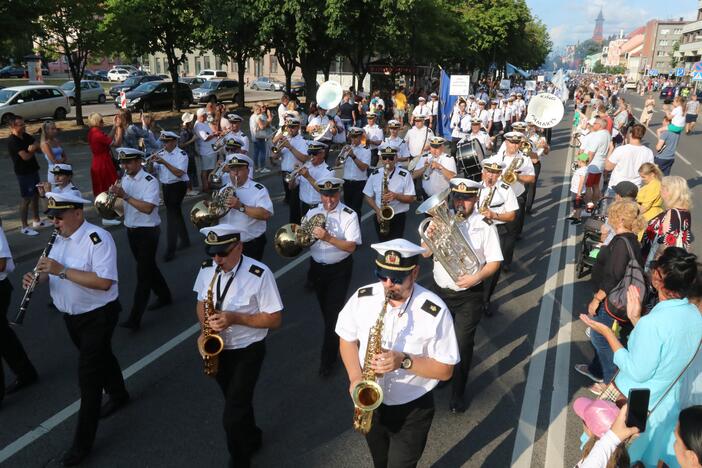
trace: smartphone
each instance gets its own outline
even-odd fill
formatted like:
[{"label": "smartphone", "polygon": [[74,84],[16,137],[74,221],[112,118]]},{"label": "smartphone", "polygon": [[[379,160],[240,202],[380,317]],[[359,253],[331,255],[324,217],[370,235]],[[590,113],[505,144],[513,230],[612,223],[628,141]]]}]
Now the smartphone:
[{"label": "smartphone", "polygon": [[648,414],[648,410],[650,395],[650,389],[630,389],[628,399],[628,411],[625,423],[627,427],[637,427],[641,433],[645,432]]}]

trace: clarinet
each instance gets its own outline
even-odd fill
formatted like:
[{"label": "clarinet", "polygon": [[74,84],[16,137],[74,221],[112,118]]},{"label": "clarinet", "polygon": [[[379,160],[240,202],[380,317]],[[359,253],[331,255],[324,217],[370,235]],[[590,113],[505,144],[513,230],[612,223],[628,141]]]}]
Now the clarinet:
[{"label": "clarinet", "polygon": [[25,291],[20,307],[19,311],[14,319],[11,323],[14,325],[20,325],[22,324],[30,302],[32,294],[38,282],[40,274],[37,270],[39,261],[42,259],[47,257],[50,253],[56,238],[59,232],[58,229],[54,229],[39,259],[39,260],[32,273],[33,277],[31,283]]}]

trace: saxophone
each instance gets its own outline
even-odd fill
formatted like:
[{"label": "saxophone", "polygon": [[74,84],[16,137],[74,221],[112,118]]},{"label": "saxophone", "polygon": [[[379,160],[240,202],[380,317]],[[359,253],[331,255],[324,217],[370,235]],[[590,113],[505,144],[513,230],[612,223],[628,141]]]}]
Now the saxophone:
[{"label": "saxophone", "polygon": [[367,434],[371,430],[373,412],[383,402],[383,391],[381,386],[377,382],[377,376],[371,367],[371,362],[375,355],[382,352],[382,338],[384,319],[391,293],[386,291],[385,299],[382,306],[381,310],[375,323],[369,332],[369,337],[366,350],[362,372],[362,380],[355,385],[352,394],[352,398],[354,405],[353,429],[363,434]]},{"label": "saxophone", "polygon": [[390,228],[390,221],[394,216],[394,209],[388,204],[383,201],[385,194],[388,193],[389,177],[389,173],[388,175],[390,165],[386,164],[384,167],[383,179],[381,189],[381,201],[379,227],[380,233],[383,235],[388,235]]},{"label": "saxophone", "polygon": [[502,176],[502,180],[509,185],[513,185],[517,180],[518,176],[517,176],[516,172],[524,163],[523,158],[519,157],[515,157],[512,161],[507,169]]},{"label": "saxophone", "polygon": [[218,369],[218,356],[224,348],[224,342],[221,336],[213,331],[208,323],[210,316],[214,313],[215,309],[213,294],[213,287],[222,267],[217,266],[211,280],[204,305],[203,332],[203,337],[202,341],[198,340],[198,349],[204,361],[204,371],[207,376],[216,376]]},{"label": "saxophone", "polygon": [[[489,190],[488,194],[482,204],[480,204],[479,211],[484,216],[487,211],[488,211],[494,197],[497,187],[493,185]],[[484,221],[489,225],[493,224],[493,220],[484,217]]]}]

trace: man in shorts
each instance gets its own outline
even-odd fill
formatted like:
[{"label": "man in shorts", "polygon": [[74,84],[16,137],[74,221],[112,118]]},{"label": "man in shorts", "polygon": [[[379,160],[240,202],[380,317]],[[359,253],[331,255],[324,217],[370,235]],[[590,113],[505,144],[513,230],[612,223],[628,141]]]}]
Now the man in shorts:
[{"label": "man in shorts", "polygon": [[585,201],[595,203],[601,198],[601,179],[611,139],[610,133],[606,129],[607,122],[602,118],[598,117],[594,117],[590,119],[591,130],[586,139],[582,140],[581,151],[588,154],[589,159],[588,168],[588,172],[585,183],[586,189]]},{"label": "man in shorts", "polygon": [[685,105],[685,134],[690,134],[693,130],[696,124],[697,119],[699,111],[699,104],[698,98],[696,93],[692,93],[689,100]]}]

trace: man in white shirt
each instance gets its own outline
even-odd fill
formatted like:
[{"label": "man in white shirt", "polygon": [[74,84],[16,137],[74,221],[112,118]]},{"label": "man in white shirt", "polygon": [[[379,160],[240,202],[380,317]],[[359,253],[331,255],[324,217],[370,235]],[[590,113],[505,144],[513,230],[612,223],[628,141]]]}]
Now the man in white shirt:
[{"label": "man in white shirt", "polygon": [[640,188],[643,184],[639,172],[640,166],[647,162],[654,163],[654,159],[653,152],[648,148],[642,145],[642,139],[645,135],[646,129],[642,124],[634,124],[629,133],[629,143],[625,145],[617,147],[608,158],[605,164],[605,170],[612,171],[606,196],[614,197],[614,188],[619,182],[626,181],[630,181]]},{"label": "man in white shirt", "polygon": [[283,94],[281,97],[281,101],[277,109],[279,126],[281,128],[286,124],[285,114],[287,111],[287,107],[289,102],[289,98],[287,94]]},{"label": "man in white shirt", "polygon": [[194,126],[194,132],[197,137],[196,142],[196,148],[200,159],[201,179],[203,190],[206,194],[210,191],[209,178],[210,173],[216,167],[217,154],[213,147],[214,143],[221,135],[215,131],[212,125],[207,122],[208,116],[204,107],[197,110],[197,121]]},{"label": "man in white shirt", "polygon": [[496,145],[498,140],[504,130],[503,121],[503,109],[498,107],[499,102],[496,100],[492,100],[490,103],[490,108],[487,113],[487,119],[488,121],[487,128],[488,133],[493,139]]},{"label": "man in white shirt", "polygon": [[407,132],[404,139],[408,147],[410,155],[413,159],[417,158],[429,149],[429,141],[435,134],[427,127],[425,125],[424,117],[420,116],[415,116],[413,119],[414,126],[409,130]]},{"label": "man in white shirt", "polygon": [[397,166],[406,167],[407,163],[411,158],[409,147],[405,140],[399,136],[399,131],[401,127],[401,123],[396,120],[390,120],[387,127],[389,135],[385,137],[384,144],[386,146],[391,146],[398,150]]},{"label": "man in white shirt", "polygon": [[368,124],[363,129],[366,136],[366,145],[370,148],[371,158],[370,167],[376,167],[378,162],[378,147],[383,141],[383,130],[376,123],[376,114],[369,113],[367,116]]},{"label": "man in white shirt", "polygon": [[430,121],[431,117],[431,110],[426,102],[426,98],[419,96],[417,105],[412,112],[413,117],[422,117],[425,122]]},{"label": "man in white shirt", "polygon": [[456,176],[456,161],[444,152],[445,139],[441,137],[434,137],[429,140],[430,148],[430,154],[422,157],[417,164],[417,168],[413,171],[412,176],[415,180],[421,177],[424,193],[429,197],[444,190],[449,187],[449,180]]},{"label": "man in white shirt", "polygon": [[438,116],[440,101],[437,93],[433,92],[430,95],[430,101],[428,102],[430,121],[429,126],[435,134],[436,132],[438,121]]},{"label": "man in white shirt", "polygon": [[453,114],[450,124],[451,132],[451,156],[455,158],[457,146],[458,142],[462,140],[470,130],[470,126],[471,118],[466,109],[467,103],[462,99],[458,99],[458,111]]},{"label": "man in white shirt", "polygon": [[308,150],[308,154],[310,158],[301,168],[295,177],[290,182],[292,186],[299,184],[301,207],[301,213],[304,217],[308,211],[316,206],[322,201],[319,192],[319,188],[316,181],[325,176],[330,176],[334,173],[332,168],[326,164],[325,159],[326,152],[328,148],[324,143],[314,141],[309,143]]},{"label": "man in white shirt", "polygon": [[361,137],[364,133],[363,129],[356,127],[350,127],[348,132],[350,139],[350,149],[343,166],[343,176],[344,204],[355,211],[359,219],[362,215],[363,193],[363,189],[367,180],[371,161],[371,151],[366,147],[361,145]]},{"label": "man in white shirt", "polygon": [[286,179],[290,174],[309,160],[307,151],[308,147],[308,140],[304,139],[300,133],[300,120],[295,117],[287,118],[287,137],[282,132],[275,135],[272,140],[272,144],[276,145],[280,148],[281,162],[281,178],[285,193],[285,200],[289,207],[289,223],[299,224],[301,219],[299,191],[299,185],[291,188]]},{"label": "man in white shirt", "polygon": [[601,197],[601,190],[600,186],[602,173],[605,168],[605,164],[611,141],[611,136],[606,127],[606,121],[599,117],[593,117],[590,121],[591,130],[585,137],[581,137],[581,151],[588,154],[589,160],[587,169],[588,175],[585,182],[586,188],[586,193],[585,198],[586,202],[591,202],[596,203]]}]

